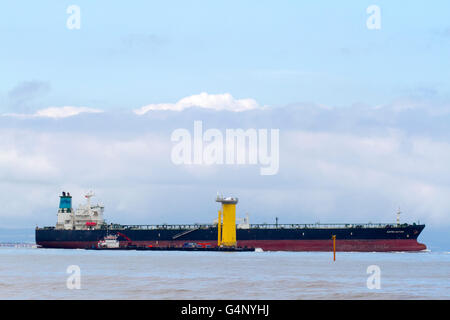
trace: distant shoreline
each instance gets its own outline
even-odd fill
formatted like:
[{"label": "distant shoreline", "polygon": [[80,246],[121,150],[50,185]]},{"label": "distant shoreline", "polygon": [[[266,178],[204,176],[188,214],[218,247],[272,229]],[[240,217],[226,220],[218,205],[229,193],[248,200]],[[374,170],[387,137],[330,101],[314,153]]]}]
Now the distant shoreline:
[{"label": "distant shoreline", "polygon": [[36,244],[32,242],[0,242],[0,247],[11,247],[18,248],[22,247],[27,248],[36,246]]}]

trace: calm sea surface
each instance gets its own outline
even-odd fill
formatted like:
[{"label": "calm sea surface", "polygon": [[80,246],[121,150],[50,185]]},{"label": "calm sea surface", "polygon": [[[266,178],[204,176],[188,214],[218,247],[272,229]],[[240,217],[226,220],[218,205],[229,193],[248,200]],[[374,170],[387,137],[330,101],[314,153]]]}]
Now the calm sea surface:
[{"label": "calm sea surface", "polygon": [[[94,251],[18,248],[0,248],[0,299],[7,299],[450,299],[450,254],[446,252],[398,253],[337,253],[337,262],[332,262],[332,253],[257,252],[245,253],[190,252]],[[71,274],[67,273],[67,268],[72,265],[79,266],[81,289],[68,289],[66,283]],[[380,268],[380,289],[367,289],[367,279],[372,275],[367,273],[367,268],[373,264]]]}]

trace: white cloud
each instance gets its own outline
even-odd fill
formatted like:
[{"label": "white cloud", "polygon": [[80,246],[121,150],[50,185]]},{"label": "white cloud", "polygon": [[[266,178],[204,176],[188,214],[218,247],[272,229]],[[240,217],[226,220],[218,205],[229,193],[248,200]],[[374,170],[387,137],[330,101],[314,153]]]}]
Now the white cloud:
[{"label": "white cloud", "polygon": [[33,114],[21,114],[13,113],[3,114],[3,116],[15,117],[22,118],[51,118],[55,119],[64,118],[75,116],[84,113],[102,113],[102,110],[84,107],[65,106],[63,107],[50,107],[45,109],[39,110]]},{"label": "white cloud", "polygon": [[[82,191],[93,190],[107,207],[106,217],[109,221],[123,223],[206,223],[215,219],[216,205],[213,199],[217,191],[240,197],[238,217],[249,212],[252,223],[271,222],[277,215],[283,223],[334,222],[384,222],[395,221],[395,214],[399,205],[403,213],[401,221],[410,222],[419,220],[430,226],[450,226],[450,170],[448,166],[450,155],[449,130],[445,116],[436,117],[427,112],[418,114],[420,121],[409,121],[417,110],[408,108],[392,117],[393,111],[388,108],[374,109],[369,106],[356,106],[345,108],[326,108],[313,105],[261,108],[254,112],[234,112],[220,113],[197,107],[188,114],[174,111],[169,120],[161,117],[138,117],[131,113],[106,113],[98,117],[74,117],[67,120],[64,126],[55,126],[53,122],[41,121],[36,116],[28,121],[10,123],[9,119],[0,117],[0,198],[3,206],[0,210],[0,219],[5,226],[33,224],[54,224],[58,193],[63,190],[72,192],[76,204],[83,200]],[[177,128],[193,129],[193,119],[202,119],[205,127],[223,130],[230,128],[280,128],[280,173],[270,177],[260,177],[258,166],[175,166],[171,161],[171,132]],[[190,210],[180,210],[180,203],[186,204]]]},{"label": "white cloud", "polygon": [[[450,170],[446,165],[450,159],[450,144],[421,137],[409,136],[396,132],[358,135],[345,133],[311,132],[295,130],[284,135],[285,147],[284,169],[286,170],[286,181],[299,181],[301,185],[309,185],[308,189],[314,190],[321,194],[327,194],[328,190],[333,190],[331,197],[319,197],[318,203],[311,204],[310,213],[316,211],[318,206],[327,200],[331,203],[330,210],[321,213],[323,217],[331,213],[338,214],[341,219],[347,214],[358,219],[358,215],[374,220],[388,221],[392,220],[397,206],[401,207],[404,212],[404,219],[408,222],[419,219],[434,224],[450,224],[448,212],[450,201],[448,195],[450,188],[449,180]],[[305,198],[303,207],[310,201]]]},{"label": "white cloud", "polygon": [[254,99],[235,99],[230,93],[220,94],[209,94],[204,92],[199,94],[186,97],[175,103],[171,103],[151,104],[138,109],[134,110],[135,114],[139,115],[143,115],[150,111],[182,111],[189,108],[195,107],[219,111],[226,110],[224,111],[241,112],[256,109],[260,107]]}]

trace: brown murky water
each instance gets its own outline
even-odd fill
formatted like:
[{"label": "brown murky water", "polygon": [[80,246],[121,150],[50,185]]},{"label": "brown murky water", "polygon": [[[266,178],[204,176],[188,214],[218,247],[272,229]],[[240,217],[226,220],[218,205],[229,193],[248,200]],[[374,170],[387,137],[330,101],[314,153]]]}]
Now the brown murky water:
[{"label": "brown murky water", "polygon": [[[391,253],[338,253],[336,262],[332,262],[332,253],[256,252],[242,253],[190,252],[171,252],[103,251],[1,248],[0,253],[0,298],[5,299],[450,299],[450,256],[449,252]],[[72,274],[67,273],[67,268],[72,265],[78,266],[80,271],[80,289],[68,289],[67,280]],[[373,275],[367,273],[367,268],[372,265],[378,266],[380,273],[380,289],[368,289],[367,280]]]}]

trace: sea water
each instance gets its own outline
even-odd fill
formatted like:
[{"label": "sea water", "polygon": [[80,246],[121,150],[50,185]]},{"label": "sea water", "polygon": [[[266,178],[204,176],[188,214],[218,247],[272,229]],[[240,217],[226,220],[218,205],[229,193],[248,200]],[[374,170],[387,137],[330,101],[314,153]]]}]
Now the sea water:
[{"label": "sea water", "polygon": [[0,299],[7,299],[450,299],[450,252],[386,253],[338,253],[334,262],[332,253],[308,252],[177,252],[151,251],[102,251],[24,248],[0,248]]}]

